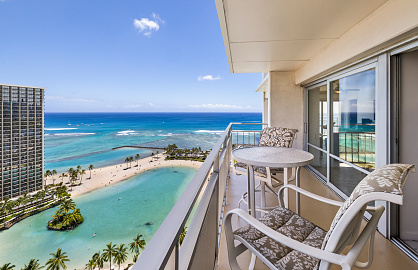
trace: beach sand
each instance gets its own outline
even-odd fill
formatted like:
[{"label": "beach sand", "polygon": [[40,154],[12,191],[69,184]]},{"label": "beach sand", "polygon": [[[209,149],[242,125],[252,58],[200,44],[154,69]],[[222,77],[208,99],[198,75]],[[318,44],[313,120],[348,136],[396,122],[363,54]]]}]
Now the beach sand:
[{"label": "beach sand", "polygon": [[[85,168],[86,172],[80,185],[71,187],[69,187],[69,193],[74,197],[90,192],[98,188],[113,184],[127,179],[142,172],[152,169],[169,166],[189,166],[199,168],[203,162],[182,160],[164,160],[165,156],[164,154],[159,154],[152,157],[143,158],[136,161],[132,161],[130,168],[128,162],[128,169],[126,163],[93,169],[91,172],[91,179],[89,179],[90,175],[90,171]],[[62,180],[56,174],[55,179],[55,184],[60,183]],[[48,176],[47,184],[52,184],[52,178]],[[64,177],[64,183],[68,184],[68,177]]]}]

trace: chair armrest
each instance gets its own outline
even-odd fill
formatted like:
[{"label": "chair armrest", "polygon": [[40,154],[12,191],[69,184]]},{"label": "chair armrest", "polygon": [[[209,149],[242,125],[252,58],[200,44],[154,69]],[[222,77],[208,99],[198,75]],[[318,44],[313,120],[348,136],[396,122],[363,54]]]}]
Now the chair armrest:
[{"label": "chair armrest", "polygon": [[329,204],[341,207],[344,203],[342,202],[326,198],[315,194],[305,190],[294,185],[288,184],[290,185],[285,185],[282,187],[280,189],[278,193],[278,197],[280,204],[280,205],[282,208],[284,204],[283,201],[283,190],[287,188],[292,189],[304,195],[319,201]]},{"label": "chair armrest", "polygon": [[[232,230],[231,219],[232,215],[237,215],[255,228],[269,237],[292,249],[296,250],[311,256],[334,264],[341,265],[345,270],[345,267],[349,266],[347,262],[346,256],[334,253],[303,244],[303,243],[288,237],[275,231],[269,227],[265,225],[241,209],[233,209],[227,213],[225,223],[225,231],[227,238],[231,242],[227,244],[233,243],[233,234]],[[351,268],[355,262],[355,261],[350,264]],[[228,252],[230,251],[230,247],[228,245]]]}]

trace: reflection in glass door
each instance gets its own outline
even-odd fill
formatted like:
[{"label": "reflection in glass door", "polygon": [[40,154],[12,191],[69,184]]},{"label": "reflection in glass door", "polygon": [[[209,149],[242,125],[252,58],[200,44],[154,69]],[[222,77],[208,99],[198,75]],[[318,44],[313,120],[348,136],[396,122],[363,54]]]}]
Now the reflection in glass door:
[{"label": "reflection in glass door", "polygon": [[331,124],[332,128],[330,134],[331,143],[330,146],[330,182],[347,196],[349,196],[358,183],[366,176],[368,171],[374,170],[375,164],[375,69],[370,69],[336,80],[330,82],[330,97],[332,101],[331,110],[333,119]]}]

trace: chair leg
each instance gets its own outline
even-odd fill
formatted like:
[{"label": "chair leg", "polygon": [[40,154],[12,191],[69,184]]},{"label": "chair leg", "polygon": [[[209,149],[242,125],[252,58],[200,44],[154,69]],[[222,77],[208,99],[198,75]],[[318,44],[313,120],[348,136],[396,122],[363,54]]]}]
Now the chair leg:
[{"label": "chair leg", "polygon": [[256,257],[257,258],[255,254],[252,253],[251,262],[250,260],[249,270],[253,270],[255,266],[256,261]]}]

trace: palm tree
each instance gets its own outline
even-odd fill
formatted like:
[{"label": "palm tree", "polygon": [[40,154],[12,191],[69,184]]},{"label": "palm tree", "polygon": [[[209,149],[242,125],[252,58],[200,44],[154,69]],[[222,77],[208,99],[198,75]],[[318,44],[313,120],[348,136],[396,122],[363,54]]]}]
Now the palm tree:
[{"label": "palm tree", "polygon": [[46,195],[45,191],[43,190],[42,190],[38,192],[40,197],[42,200],[43,201],[45,199]]},{"label": "palm tree", "polygon": [[126,165],[127,163],[127,169],[128,167],[128,162],[130,161],[129,157],[126,157],[125,160]]},{"label": "palm tree", "polygon": [[179,245],[181,246],[183,242],[187,232],[187,228],[189,227],[183,227],[182,231],[179,237]]},{"label": "palm tree", "polygon": [[94,168],[93,164],[90,164],[88,168],[89,172],[90,170],[90,175],[89,179],[91,179],[91,172]]},{"label": "palm tree", "polygon": [[45,180],[45,187],[46,185],[47,177],[51,175],[52,175],[50,170],[46,170],[44,174]]},{"label": "palm tree", "polygon": [[119,247],[116,248],[116,253],[115,255],[114,262],[118,264],[119,270],[120,270],[120,265],[126,261],[128,257],[127,247],[122,243],[121,243]]},{"label": "palm tree", "polygon": [[103,249],[103,257],[105,261],[109,261],[110,265],[109,269],[113,269],[111,267],[112,260],[112,256],[115,256],[116,254],[116,245],[111,242],[108,244],[107,244],[105,249]]},{"label": "palm tree", "polygon": [[100,254],[100,251],[96,252],[92,257],[92,261],[93,259],[96,265],[99,269],[103,268],[104,264],[104,256]]},{"label": "palm tree", "polygon": [[1,270],[12,270],[15,266],[16,265],[11,265],[11,263],[7,263],[3,265],[0,269]]},{"label": "palm tree", "polygon": [[82,181],[82,177],[85,173],[85,170],[83,169],[79,171],[80,177],[80,185]]},{"label": "palm tree", "polygon": [[133,256],[133,261],[135,264],[138,259],[139,255],[139,253],[135,253]]},{"label": "palm tree", "polygon": [[133,156],[129,157],[130,166],[131,168],[131,162],[135,159],[132,157]]},{"label": "palm tree", "polygon": [[39,260],[31,259],[28,265],[24,264],[26,265],[20,270],[39,270],[43,268],[44,267],[39,264],[39,262],[38,264]]},{"label": "palm tree", "polygon": [[70,182],[70,186],[72,186],[72,182],[74,173],[74,169],[71,167],[70,167],[67,172],[68,172],[69,182]]},{"label": "palm tree", "polygon": [[64,201],[60,204],[59,210],[66,214],[71,210],[74,210],[76,205],[72,199],[68,199]]},{"label": "palm tree", "polygon": [[[21,204],[23,206],[25,203],[25,199],[23,197],[19,197],[16,201],[18,208]],[[21,211],[22,213],[24,209],[22,209]]]},{"label": "palm tree", "polygon": [[11,211],[12,213],[13,205],[13,204],[11,200],[9,199],[11,198],[6,197],[3,202],[2,208],[1,208],[0,212],[5,214],[6,217]]},{"label": "palm tree", "polygon": [[65,177],[68,175],[63,172],[60,176],[62,180],[62,184],[64,181],[64,177]]},{"label": "palm tree", "polygon": [[66,261],[70,261],[67,256],[66,254],[65,256],[66,252],[62,252],[61,248],[58,248],[57,252],[55,253],[50,253],[51,256],[52,254],[52,258],[49,259],[46,264],[47,268],[46,270],[60,270],[61,268],[65,269],[67,268],[65,264]]},{"label": "palm tree", "polygon": [[137,235],[129,245],[129,250],[130,248],[131,252],[138,253],[139,255],[139,249],[142,249],[142,251],[145,247],[146,243],[144,239],[142,234],[137,234]]},{"label": "palm tree", "polygon": [[96,264],[94,260],[92,258],[91,261],[90,259],[86,265],[85,264],[85,269],[92,270],[96,267]]},{"label": "palm tree", "polygon": [[58,172],[54,169],[53,171],[52,169],[51,175],[53,179],[52,178],[53,181],[53,185],[55,181],[55,177],[54,177],[57,173]]},{"label": "palm tree", "polygon": [[137,162],[137,168],[138,166],[138,160],[140,159],[140,155],[138,154],[135,155],[135,159]]}]

